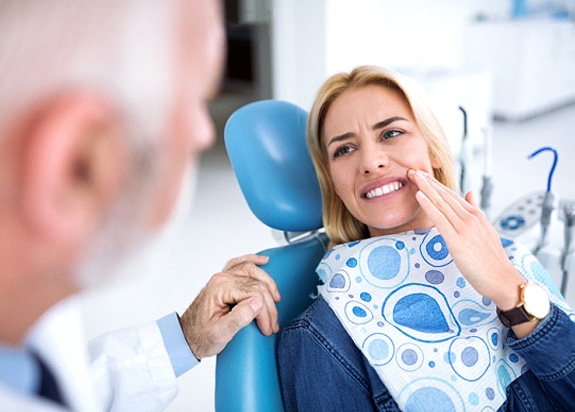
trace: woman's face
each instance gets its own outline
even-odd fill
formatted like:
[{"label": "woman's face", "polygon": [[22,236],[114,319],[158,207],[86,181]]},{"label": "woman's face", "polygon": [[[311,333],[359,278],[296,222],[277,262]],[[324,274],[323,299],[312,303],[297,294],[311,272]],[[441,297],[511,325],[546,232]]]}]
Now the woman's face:
[{"label": "woman's face", "polygon": [[328,170],[337,194],[354,217],[367,225],[371,236],[378,236],[434,226],[421,208],[415,197],[418,187],[407,178],[407,170],[412,169],[422,170],[432,174],[434,169],[440,166],[437,161],[430,157],[427,145],[413,118],[410,108],[398,91],[376,85],[371,85],[358,89],[346,91],[331,104],[324,121],[322,140],[328,154]]}]

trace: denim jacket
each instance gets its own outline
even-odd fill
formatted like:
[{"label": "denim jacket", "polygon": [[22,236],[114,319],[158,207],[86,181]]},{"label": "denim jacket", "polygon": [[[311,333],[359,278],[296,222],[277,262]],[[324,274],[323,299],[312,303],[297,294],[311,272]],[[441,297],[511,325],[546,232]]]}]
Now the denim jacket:
[{"label": "denim jacket", "polygon": [[[398,406],[374,370],[343,327],[335,314],[323,298],[319,297],[310,307],[290,324],[282,333],[278,349],[278,360],[284,405],[287,411],[399,411]],[[518,340],[510,330],[507,344],[526,361],[530,369],[507,387],[507,401],[501,406],[500,411],[575,411],[575,324],[563,311],[552,305],[551,312],[530,335]]]}]

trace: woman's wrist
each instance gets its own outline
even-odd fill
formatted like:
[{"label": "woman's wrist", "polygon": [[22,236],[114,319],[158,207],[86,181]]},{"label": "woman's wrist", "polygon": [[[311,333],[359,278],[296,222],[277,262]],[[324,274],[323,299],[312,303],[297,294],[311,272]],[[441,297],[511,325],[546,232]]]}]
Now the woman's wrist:
[{"label": "woman's wrist", "polygon": [[549,312],[550,305],[547,293],[542,287],[535,283],[529,283],[521,277],[513,289],[513,281],[506,287],[501,289],[500,297],[493,301],[499,310],[498,315],[505,326],[510,327],[519,339],[528,336],[538,325],[541,319],[544,319]]},{"label": "woman's wrist", "polygon": [[520,289],[521,285],[525,284],[526,280],[518,273],[516,269],[512,267],[512,268],[504,271],[499,278],[501,281],[494,285],[491,291],[491,296],[487,296],[500,310],[505,311],[515,308],[520,303],[521,299]]}]

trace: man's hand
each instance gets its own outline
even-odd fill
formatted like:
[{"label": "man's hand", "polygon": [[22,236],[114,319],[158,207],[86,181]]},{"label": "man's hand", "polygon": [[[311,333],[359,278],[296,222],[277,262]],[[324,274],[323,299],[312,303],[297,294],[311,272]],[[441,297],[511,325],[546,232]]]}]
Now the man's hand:
[{"label": "man's hand", "polygon": [[268,263],[269,257],[250,254],[230,260],[220,273],[215,274],[180,318],[180,323],[186,339],[194,355],[199,359],[215,355],[219,353],[240,329],[247,325],[255,318],[259,328],[264,335],[268,336],[279,331],[278,316],[275,304],[281,299],[275,283],[267,273],[257,266]]}]

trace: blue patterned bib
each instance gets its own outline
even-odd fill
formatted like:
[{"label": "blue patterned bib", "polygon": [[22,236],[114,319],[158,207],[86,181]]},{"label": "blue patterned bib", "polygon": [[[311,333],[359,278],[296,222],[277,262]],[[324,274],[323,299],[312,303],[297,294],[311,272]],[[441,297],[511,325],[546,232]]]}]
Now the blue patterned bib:
[{"label": "blue patterned bib", "polygon": [[[507,330],[498,319],[495,305],[475,291],[457,269],[442,237],[436,229],[366,239],[337,246],[327,252],[316,271],[324,283],[319,289],[319,294],[326,300],[358,347],[362,351],[402,410],[413,411],[496,411],[506,399],[506,387],[528,369],[525,361],[505,345]],[[551,301],[568,313],[572,314],[552,280],[542,266],[526,248],[511,241],[502,240],[506,253],[514,265],[527,280],[537,282],[548,290]]]}]

